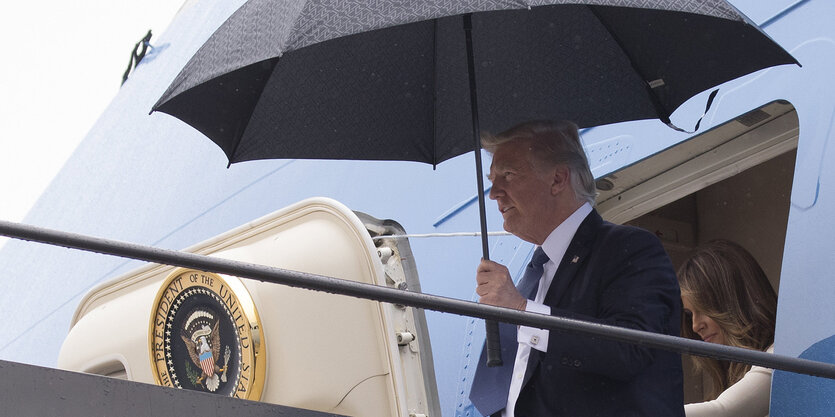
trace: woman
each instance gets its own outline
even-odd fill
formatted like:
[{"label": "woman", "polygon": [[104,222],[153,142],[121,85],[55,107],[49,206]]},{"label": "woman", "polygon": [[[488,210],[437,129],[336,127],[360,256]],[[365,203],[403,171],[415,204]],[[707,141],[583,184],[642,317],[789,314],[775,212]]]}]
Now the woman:
[{"label": "woman", "polygon": [[[731,346],[772,352],[776,317],[777,297],[762,269],[751,255],[739,245],[725,240],[716,240],[700,248],[683,263],[678,272],[684,310],[682,317],[682,334],[686,337]],[[762,417],[768,414],[771,373],[770,369],[733,362],[722,361],[701,357],[694,357],[696,369],[706,373],[712,383],[711,389],[706,394],[705,402],[685,405],[687,417],[708,416],[743,416]]]}]

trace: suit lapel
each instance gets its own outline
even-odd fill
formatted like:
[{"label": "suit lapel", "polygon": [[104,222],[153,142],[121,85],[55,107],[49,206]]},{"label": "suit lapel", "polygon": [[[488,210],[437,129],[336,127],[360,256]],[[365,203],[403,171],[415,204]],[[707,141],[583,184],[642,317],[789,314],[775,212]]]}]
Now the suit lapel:
[{"label": "suit lapel", "polygon": [[[602,217],[593,209],[580,225],[570,243],[560,263],[544,300],[544,304],[553,307],[557,307],[570,283],[576,278],[579,268],[587,262],[596,233],[602,224]],[[522,386],[526,387],[540,361],[536,359],[542,353],[532,348]]]},{"label": "suit lapel", "polygon": [[564,294],[570,283],[574,280],[581,265],[584,264],[590,252],[594,237],[599,227],[602,223],[602,219],[596,211],[593,209],[581,224],[571,241],[558,267],[554,278],[544,300],[545,304],[553,307],[559,305]]}]

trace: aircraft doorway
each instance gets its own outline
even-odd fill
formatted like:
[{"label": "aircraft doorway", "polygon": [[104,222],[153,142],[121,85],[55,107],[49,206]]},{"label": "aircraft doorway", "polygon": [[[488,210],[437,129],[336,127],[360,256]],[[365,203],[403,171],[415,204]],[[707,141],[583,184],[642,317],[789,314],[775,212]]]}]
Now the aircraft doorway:
[{"label": "aircraft doorway", "polygon": [[[795,109],[786,101],[776,101],[761,107],[637,163],[599,179],[598,210],[606,220],[639,226],[655,233],[662,241],[676,269],[695,246],[720,238],[734,241],[746,248],[762,266],[774,289],[778,290],[787,225],[798,135],[798,121]],[[685,380],[685,403],[702,401],[705,383],[693,373],[690,357],[684,356]]]}]

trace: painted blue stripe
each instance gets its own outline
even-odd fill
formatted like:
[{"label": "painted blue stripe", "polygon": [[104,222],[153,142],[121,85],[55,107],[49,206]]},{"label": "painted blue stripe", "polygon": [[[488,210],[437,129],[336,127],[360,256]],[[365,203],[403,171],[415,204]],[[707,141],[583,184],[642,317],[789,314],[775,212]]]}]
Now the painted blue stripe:
[{"label": "painted blue stripe", "polygon": [[[472,204],[477,201],[479,195],[474,195],[468,199],[463,201],[456,205],[455,205],[436,219],[431,226],[437,227],[453,217]],[[489,193],[492,187],[490,186],[485,188],[484,193],[485,195],[489,195]]]},{"label": "painted blue stripe", "polygon": [[760,25],[761,28],[764,28],[781,19],[794,10],[804,4],[810,0],[799,0],[794,3],[788,6],[770,18],[766,20],[762,23]]}]

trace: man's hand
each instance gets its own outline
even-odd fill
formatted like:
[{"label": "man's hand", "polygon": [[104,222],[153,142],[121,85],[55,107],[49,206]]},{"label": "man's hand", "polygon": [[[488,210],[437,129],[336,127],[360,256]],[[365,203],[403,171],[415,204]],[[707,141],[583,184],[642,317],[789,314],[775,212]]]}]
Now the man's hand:
[{"label": "man's hand", "polygon": [[506,267],[493,261],[486,260],[482,260],[478,266],[476,275],[477,285],[476,292],[480,297],[479,302],[481,303],[520,310],[525,310],[527,301],[518,291],[514,285]]}]

